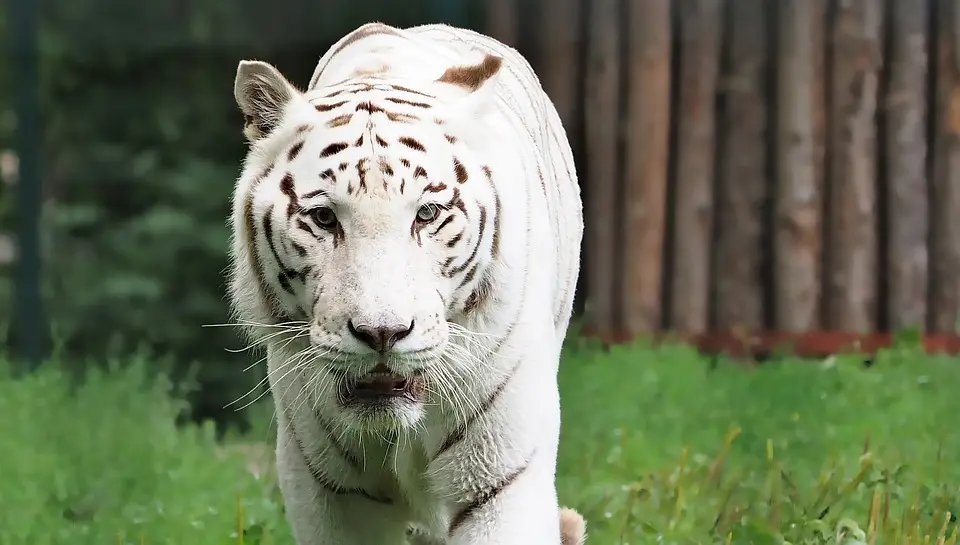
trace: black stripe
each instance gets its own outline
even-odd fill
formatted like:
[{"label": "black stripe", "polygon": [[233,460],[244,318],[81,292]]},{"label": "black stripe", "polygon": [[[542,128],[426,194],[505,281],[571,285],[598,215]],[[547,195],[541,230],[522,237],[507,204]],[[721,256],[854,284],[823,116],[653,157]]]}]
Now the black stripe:
[{"label": "black stripe", "polygon": [[477,285],[466,299],[463,305],[462,312],[466,313],[470,313],[484,305],[492,290],[492,282],[489,274],[484,274],[480,279]]},{"label": "black stripe", "polygon": [[258,288],[257,292],[263,308],[272,308],[275,306],[269,303],[269,296],[262,263],[260,256],[259,247],[257,243],[258,234],[256,228],[257,224],[254,210],[253,187],[246,196],[244,206],[244,217],[246,229],[246,241],[248,249],[249,265],[253,271]]},{"label": "black stripe", "polygon": [[472,281],[476,274],[479,264],[475,263],[467,273],[462,280],[458,286],[457,291],[461,290],[468,284]]},{"label": "black stripe", "polygon": [[406,87],[398,85],[392,84],[387,84],[385,85],[395,90],[414,94],[431,98],[435,98],[434,96],[426,93],[422,92]]},{"label": "black stripe", "polygon": [[478,205],[480,214],[479,221],[479,227],[477,241],[470,255],[464,263],[448,271],[448,276],[452,276],[461,273],[469,267],[475,259],[482,244],[486,226],[486,209],[483,205]]},{"label": "black stripe", "polygon": [[486,490],[477,495],[471,502],[466,505],[455,515],[451,521],[448,532],[448,536],[452,537],[456,531],[461,527],[473,516],[510,485],[526,471],[529,466],[529,461],[524,464],[505,476]]},{"label": "black stripe", "polygon": [[288,152],[288,158],[287,156],[288,161],[293,161],[298,155],[302,149],[304,145],[304,141],[300,141],[293,146]]},{"label": "black stripe", "polygon": [[350,465],[355,470],[360,471],[362,467],[361,461],[342,444],[335,438],[333,426],[321,416],[318,413],[316,416],[318,424],[322,430],[330,446],[336,451],[337,455]]},{"label": "black stripe", "polygon": [[466,167],[455,157],[453,160],[454,169],[457,181],[460,184],[466,183],[468,181],[469,177]]},{"label": "black stripe", "polygon": [[453,446],[462,441],[470,427],[490,409],[495,403],[519,368],[520,362],[517,362],[506,377],[498,384],[479,407],[479,410],[473,414],[460,426],[449,435],[447,437],[433,458],[435,460],[446,452],[450,450]]},{"label": "black stripe", "polygon": [[315,238],[319,237],[312,229],[310,225],[302,219],[298,218],[297,223],[298,228],[307,232]]},{"label": "black stripe", "polygon": [[294,425],[289,409],[285,409],[284,411],[287,422],[287,428],[296,445],[300,455],[316,483],[331,494],[342,495],[358,495],[374,502],[389,505],[393,503],[391,499],[375,496],[360,488],[352,488],[343,486],[333,482],[317,464],[316,459],[308,455],[305,446],[299,436]]},{"label": "black stripe", "polygon": [[293,176],[289,172],[285,174],[280,183],[280,191],[287,196],[289,201],[287,209],[287,216],[290,217],[298,213],[301,209],[299,203],[295,190]]},{"label": "black stripe", "polygon": [[[336,102],[338,103],[326,104],[321,104],[315,105],[315,109],[319,112],[326,112],[337,108],[347,103],[347,101]],[[330,97],[335,96],[335,94],[329,95]]]},{"label": "black stripe", "polygon": [[463,235],[463,231],[462,231],[458,233],[446,243],[447,248],[452,248],[461,240]]},{"label": "black stripe", "polygon": [[422,152],[425,152],[426,150],[423,144],[411,137],[403,136],[398,139],[400,143],[411,149]]},{"label": "black stripe", "polygon": [[421,102],[407,100],[394,97],[386,97],[386,100],[398,104],[402,104],[420,108],[430,108],[433,107],[429,104]]},{"label": "black stripe", "polygon": [[264,216],[263,221],[264,236],[267,241],[270,250],[278,266],[286,276],[297,276],[297,272],[285,265],[278,252],[273,237],[272,214],[275,205],[271,204],[267,209]]},{"label": "black stripe", "polygon": [[302,195],[301,198],[305,199],[309,199],[321,195],[328,196],[328,192],[322,189],[312,191],[308,192]]},{"label": "black stripe", "polygon": [[501,224],[501,212],[502,204],[497,187],[493,180],[491,169],[487,166],[483,166],[482,169],[490,186],[495,198],[494,207],[494,216],[493,239],[491,249],[491,254],[494,259],[498,257],[499,253]]},{"label": "black stripe", "polygon": [[440,224],[433,232],[432,235],[434,236],[438,234],[440,230],[441,230],[453,221],[454,217],[453,214],[449,214]]},{"label": "black stripe", "polygon": [[379,106],[370,101],[366,101],[358,104],[356,107],[355,111],[366,111],[370,114],[381,112],[385,112],[385,110]]},{"label": "black stripe", "polygon": [[339,142],[330,144],[323,149],[320,154],[320,157],[323,158],[329,157],[337,154],[343,151],[350,146],[345,142]]},{"label": "black stripe", "polygon": [[290,283],[289,279],[290,277],[282,272],[277,274],[277,281],[283,291],[295,296],[295,292]]}]

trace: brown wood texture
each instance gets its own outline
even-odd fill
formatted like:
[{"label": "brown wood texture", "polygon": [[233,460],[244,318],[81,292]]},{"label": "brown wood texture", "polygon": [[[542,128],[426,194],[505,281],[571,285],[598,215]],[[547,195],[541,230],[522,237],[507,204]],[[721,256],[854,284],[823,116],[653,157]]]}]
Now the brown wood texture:
[{"label": "brown wood texture", "polygon": [[745,327],[752,330],[762,327],[764,319],[764,302],[762,270],[762,234],[764,230],[764,209],[768,196],[768,155],[767,151],[768,99],[766,72],[770,65],[770,49],[767,38],[769,13],[767,0],[727,0],[724,38],[727,44],[724,72],[721,77],[722,106],[718,131],[719,169],[717,183],[717,222],[714,287],[717,325],[722,328]]},{"label": "brown wood texture", "polygon": [[542,23],[540,30],[539,76],[545,89],[555,106],[574,149],[578,147],[576,140],[578,110],[577,105],[580,76],[580,51],[583,46],[580,21],[581,13],[580,0],[551,0],[541,5]]},{"label": "brown wood texture", "polygon": [[827,233],[824,278],[825,326],[847,331],[868,332],[877,326],[878,255],[877,156],[877,130],[876,121],[878,88],[882,59],[883,0],[849,0],[835,3],[836,11],[830,30],[831,48],[830,119],[828,142],[830,150],[827,172]]},{"label": "brown wood texture", "polygon": [[586,181],[589,185],[589,196],[586,203],[585,248],[588,269],[587,278],[586,310],[589,324],[601,329],[618,328],[618,285],[621,280],[617,266],[616,254],[624,250],[617,247],[617,232],[620,226],[618,189],[620,172],[617,153],[618,131],[621,114],[618,107],[620,79],[619,21],[618,0],[593,0],[589,5],[589,27],[587,39],[587,63],[585,77],[585,121]]},{"label": "brown wood texture", "polygon": [[886,271],[888,280],[886,302],[890,329],[923,326],[926,319],[928,276],[928,259],[929,207],[926,169],[927,153],[927,84],[928,0],[896,0],[888,3],[890,31],[888,89],[884,98],[885,120],[886,207],[888,218]]},{"label": "brown wood texture", "polygon": [[519,40],[519,25],[520,13],[518,0],[486,0],[486,33],[504,43],[513,47],[517,47]]},{"label": "brown wood texture", "polygon": [[[693,346],[702,352],[712,354],[724,354],[737,358],[758,358],[780,353],[810,358],[820,358],[844,353],[861,354],[872,354],[892,346],[894,338],[892,333],[884,331],[861,333],[834,331],[813,331],[803,332],[769,331],[756,332],[719,330],[705,333],[692,333],[673,331],[638,336],[621,333],[589,331],[583,331],[586,337],[598,339],[607,346],[630,343],[638,340],[651,341],[656,344],[665,343],[681,343]],[[955,355],[960,354],[960,336],[953,334],[927,334],[922,336],[921,343],[926,352]]]},{"label": "brown wood texture", "polygon": [[665,228],[665,214],[669,151],[671,88],[671,0],[628,0],[628,85],[625,175],[625,215],[623,225],[624,253],[623,308],[623,326],[631,333],[657,330],[661,327],[663,256]]},{"label": "brown wood texture", "polygon": [[774,279],[775,285],[775,319],[777,328],[789,331],[803,331],[817,328],[819,315],[822,213],[822,144],[818,141],[822,130],[823,82],[822,70],[824,0],[781,0],[778,5],[779,54],[777,72],[777,116]]},{"label": "brown wood texture", "polygon": [[677,146],[673,260],[671,284],[670,327],[688,331],[704,331],[708,329],[710,317],[710,266],[713,241],[716,103],[722,34],[723,0],[679,0],[680,65],[677,94],[679,102],[677,125]]},{"label": "brown wood texture", "polygon": [[950,332],[956,330],[960,312],[960,5],[954,1],[939,1],[936,16],[936,65],[935,136],[933,144],[934,162],[933,190],[931,208],[932,219],[931,248],[933,257],[930,302],[930,327],[937,332]]}]

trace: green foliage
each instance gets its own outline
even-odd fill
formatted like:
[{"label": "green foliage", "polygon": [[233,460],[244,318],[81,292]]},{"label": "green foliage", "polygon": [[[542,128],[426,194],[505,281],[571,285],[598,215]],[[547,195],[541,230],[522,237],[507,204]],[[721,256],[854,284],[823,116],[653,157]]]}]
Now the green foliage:
[{"label": "green foliage", "polygon": [[[574,340],[567,349],[560,376],[564,416],[558,474],[560,500],[586,515],[591,544],[661,543],[830,545],[956,543],[956,512],[960,511],[960,434],[956,434],[960,381],[956,359],[926,356],[906,347],[881,353],[870,370],[845,357],[819,362],[801,362],[787,358],[753,371],[724,361],[714,367],[688,348],[620,347],[607,352]],[[156,363],[136,360],[89,371],[80,385],[54,363],[27,377],[12,379],[5,363],[0,366],[0,409],[5,415],[0,455],[0,543],[99,545],[110,543],[292,545],[273,477],[256,478],[248,472],[251,456],[218,443],[210,426],[174,425],[183,410],[182,391],[153,376]],[[269,402],[249,409],[258,425],[248,436],[230,435],[229,443],[269,444]]]}]

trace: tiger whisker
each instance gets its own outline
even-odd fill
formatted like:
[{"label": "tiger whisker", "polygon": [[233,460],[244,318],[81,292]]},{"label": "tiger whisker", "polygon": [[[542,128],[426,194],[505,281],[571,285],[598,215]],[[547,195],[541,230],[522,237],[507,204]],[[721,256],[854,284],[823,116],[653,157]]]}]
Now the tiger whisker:
[{"label": "tiger whisker", "polygon": [[[271,378],[274,374],[283,369],[289,364],[290,358],[271,372],[268,372],[266,376],[253,388],[255,389]],[[240,411],[252,405],[261,399],[270,392],[270,388],[266,388],[255,398],[235,410]],[[283,380],[290,373],[299,369],[300,366],[298,361],[298,364],[292,365],[280,378],[278,382]],[[297,353],[297,354],[301,354],[309,350],[309,348]],[[241,397],[241,399],[250,393],[248,393]]]},{"label": "tiger whisker", "polygon": [[291,328],[272,332],[262,337],[255,339],[246,346],[238,349],[226,349],[228,352],[237,353],[248,351],[260,345],[266,344],[280,336],[293,332],[295,333],[295,337],[301,337],[309,333],[308,328]]},{"label": "tiger whisker", "polygon": [[[268,382],[271,375],[272,374],[268,372],[264,377],[247,392],[224,406],[224,408],[227,408],[243,399]],[[268,358],[268,356],[265,356],[244,369],[244,373],[254,367]],[[294,336],[283,345],[284,347],[298,337]],[[264,396],[266,391],[260,394],[251,404]],[[237,409],[237,411],[249,406],[249,404]]]}]

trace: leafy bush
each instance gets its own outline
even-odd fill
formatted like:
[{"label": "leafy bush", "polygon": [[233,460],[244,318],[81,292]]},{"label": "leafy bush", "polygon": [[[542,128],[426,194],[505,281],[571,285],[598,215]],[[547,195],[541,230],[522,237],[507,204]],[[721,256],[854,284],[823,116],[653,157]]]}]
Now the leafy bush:
[{"label": "leafy bush", "polygon": [[[591,544],[664,543],[920,544],[956,542],[956,513],[960,511],[960,438],[954,421],[960,412],[960,379],[954,358],[924,356],[904,348],[882,353],[870,370],[844,358],[815,363],[786,359],[752,371],[722,361],[715,369],[689,348],[623,347],[604,352],[575,341],[568,349],[560,376],[564,414],[558,482],[562,503],[576,507],[588,518]],[[269,402],[250,409],[257,426],[249,435],[229,437],[229,447],[217,441],[210,426],[174,424],[184,408],[183,390],[155,377],[156,362],[138,360],[93,368],[77,383],[67,367],[51,363],[29,377],[13,378],[6,363],[0,364],[0,410],[5,416],[0,447],[0,543],[98,545],[108,543],[201,545],[242,543],[249,545],[292,544],[269,463]]]}]

